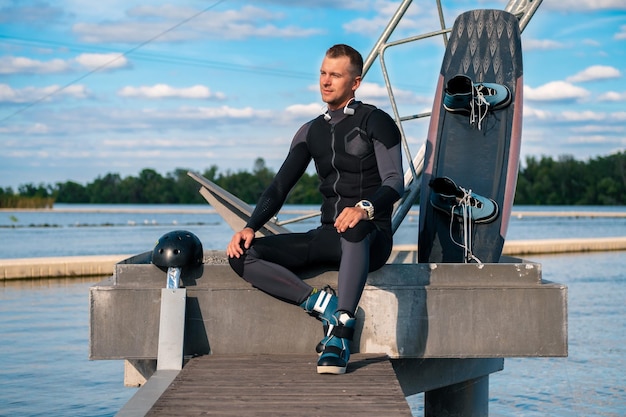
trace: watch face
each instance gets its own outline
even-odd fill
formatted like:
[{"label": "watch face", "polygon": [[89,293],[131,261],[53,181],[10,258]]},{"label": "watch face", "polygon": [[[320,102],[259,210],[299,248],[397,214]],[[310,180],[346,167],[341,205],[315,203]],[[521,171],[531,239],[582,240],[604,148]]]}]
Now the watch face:
[{"label": "watch face", "polygon": [[362,201],[361,204],[365,207],[370,207],[371,205],[372,204],[368,201]]}]

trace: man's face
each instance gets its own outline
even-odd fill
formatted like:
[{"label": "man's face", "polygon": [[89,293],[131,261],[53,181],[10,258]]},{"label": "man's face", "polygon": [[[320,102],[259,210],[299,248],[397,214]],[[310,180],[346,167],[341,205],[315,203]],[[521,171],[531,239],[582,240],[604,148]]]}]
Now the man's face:
[{"label": "man's face", "polygon": [[334,110],[338,108],[343,107],[354,97],[354,92],[360,84],[361,79],[360,75],[355,77],[350,73],[350,62],[348,57],[344,56],[333,58],[326,56],[322,63],[320,71],[320,88],[322,99],[328,106],[330,110]]}]

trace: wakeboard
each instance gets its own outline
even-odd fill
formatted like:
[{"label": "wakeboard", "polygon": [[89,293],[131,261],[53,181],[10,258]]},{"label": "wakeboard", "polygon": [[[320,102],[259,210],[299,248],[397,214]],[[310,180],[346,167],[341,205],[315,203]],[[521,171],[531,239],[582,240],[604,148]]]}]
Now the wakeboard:
[{"label": "wakeboard", "polygon": [[420,200],[420,219],[418,245],[418,262],[475,262],[490,263],[500,261],[513,203],[518,171],[521,140],[523,72],[519,20],[507,11],[481,9],[463,13],[455,20],[445,52],[438,80],[426,145]]}]

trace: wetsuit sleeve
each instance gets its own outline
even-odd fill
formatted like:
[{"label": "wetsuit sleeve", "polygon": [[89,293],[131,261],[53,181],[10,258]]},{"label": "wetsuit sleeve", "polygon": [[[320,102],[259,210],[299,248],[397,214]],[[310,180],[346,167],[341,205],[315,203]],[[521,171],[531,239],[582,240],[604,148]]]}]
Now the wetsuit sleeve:
[{"label": "wetsuit sleeve", "polygon": [[286,158],[278,172],[269,186],[260,197],[254,210],[246,225],[256,231],[257,231],[268,221],[277,214],[284,203],[290,191],[304,173],[310,163],[311,157],[306,142],[306,137],[311,123],[307,123],[299,129],[292,141],[289,152]]},{"label": "wetsuit sleeve", "polygon": [[400,132],[396,124],[390,116],[381,110],[376,109],[372,112],[367,121],[367,128],[369,136],[372,138],[379,172],[382,182],[380,187],[370,199],[376,211],[390,211],[394,203],[401,197],[404,192],[404,184],[402,162],[401,143]]}]

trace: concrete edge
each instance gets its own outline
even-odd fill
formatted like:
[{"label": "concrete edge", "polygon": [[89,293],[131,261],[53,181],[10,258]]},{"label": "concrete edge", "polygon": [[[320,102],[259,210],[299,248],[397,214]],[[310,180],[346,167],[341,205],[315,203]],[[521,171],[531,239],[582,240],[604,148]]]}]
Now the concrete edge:
[{"label": "concrete edge", "polygon": [[140,417],[145,416],[152,407],[167,389],[179,373],[179,370],[158,370],[147,381],[130,399],[119,411],[115,417]]},{"label": "concrete edge", "polygon": [[[119,254],[116,255],[82,256],[60,257],[0,259],[0,281],[7,280],[76,277],[99,276],[112,275],[116,264],[134,255]],[[506,241],[503,250],[503,255],[513,256],[601,251],[619,251],[626,250],[626,237],[609,237],[605,238],[582,238],[560,239],[526,240]],[[404,245],[396,245],[390,259],[391,263],[417,263],[417,245],[408,244]]]},{"label": "concrete edge", "polygon": [[[541,254],[573,253],[599,251],[615,251],[626,250],[626,237],[605,237],[603,238],[574,238],[552,239],[528,240],[514,240],[506,241],[504,245],[502,255],[513,256]],[[406,245],[394,245],[394,252],[408,252],[417,250],[417,245],[408,244]]]},{"label": "concrete edge", "polygon": [[32,258],[0,259],[0,280],[52,278],[75,277],[100,276],[110,275],[113,273],[114,265],[132,255],[119,254],[117,255],[83,256],[57,257]]}]

